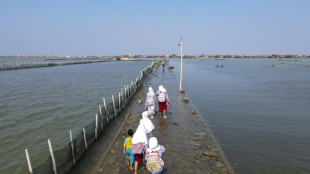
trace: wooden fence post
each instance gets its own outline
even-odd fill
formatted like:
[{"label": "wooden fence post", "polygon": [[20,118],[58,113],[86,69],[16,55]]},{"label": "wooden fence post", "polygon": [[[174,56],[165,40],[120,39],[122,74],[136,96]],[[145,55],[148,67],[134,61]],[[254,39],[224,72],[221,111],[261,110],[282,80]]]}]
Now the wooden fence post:
[{"label": "wooden fence post", "polygon": [[106,103],[105,98],[103,98],[104,106],[105,110],[105,114],[108,124],[109,122],[109,118],[108,117]]},{"label": "wooden fence post", "polygon": [[121,88],[121,93],[122,103],[121,101],[122,108],[124,103],[123,92],[123,88]]},{"label": "wooden fence post", "polygon": [[87,144],[86,133],[85,128],[83,128],[84,142],[85,146],[85,150],[87,150]]},{"label": "wooden fence post", "polygon": [[74,152],[74,148],[72,135],[72,131],[70,129],[70,141],[72,153],[73,162],[74,166],[76,166]]},{"label": "wooden fence post", "polygon": [[114,112],[114,116],[116,119],[116,111],[115,107],[114,96],[112,94],[112,99]]},{"label": "wooden fence post", "polygon": [[30,158],[28,153],[28,149],[25,149],[26,157],[28,165],[29,173],[32,174],[33,174],[31,163]]},{"label": "wooden fence post", "polygon": [[100,123],[101,127],[101,132],[103,132],[103,122],[102,124],[103,118],[101,105],[99,105],[99,113],[101,117],[101,122],[100,120],[101,125]]},{"label": "wooden fence post", "polygon": [[131,80],[131,84],[130,87],[132,92],[131,96],[134,92],[133,91],[133,82]]},{"label": "wooden fence post", "polygon": [[135,89],[135,91],[137,91],[138,85],[138,78],[136,78]]},{"label": "wooden fence post", "polygon": [[96,119],[95,122],[95,139],[97,139],[97,135],[98,125],[98,114],[96,114],[95,119]]},{"label": "wooden fence post", "polygon": [[48,139],[48,144],[50,152],[50,154],[52,159],[53,169],[55,174],[57,174],[57,168],[54,156],[52,147],[50,139]]},{"label": "wooden fence post", "polygon": [[128,100],[130,97],[130,92],[128,84],[127,86],[127,90]]},{"label": "wooden fence post", "polygon": [[124,85],[124,93],[126,101],[127,102],[128,101],[127,94],[126,85]]},{"label": "wooden fence post", "polygon": [[119,113],[121,110],[121,96],[119,92]]}]

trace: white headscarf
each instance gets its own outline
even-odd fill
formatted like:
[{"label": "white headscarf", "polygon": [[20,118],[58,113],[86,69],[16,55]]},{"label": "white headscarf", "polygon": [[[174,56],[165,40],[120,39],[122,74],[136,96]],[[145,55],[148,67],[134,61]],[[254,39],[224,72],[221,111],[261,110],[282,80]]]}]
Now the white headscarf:
[{"label": "white headscarf", "polygon": [[132,144],[137,144],[143,142],[141,143],[148,144],[147,137],[144,125],[142,123],[141,125],[141,120],[140,123],[136,131],[133,136],[132,140]]},{"label": "white headscarf", "polygon": [[153,91],[152,87],[149,87],[149,92],[148,93],[152,95],[152,94],[155,95],[154,91]]},{"label": "white headscarf", "polygon": [[159,91],[162,92],[166,92],[166,90],[161,84],[159,87]]},{"label": "white headscarf", "polygon": [[154,128],[154,126],[152,122],[148,117],[148,111],[144,111],[142,114],[142,119],[140,120],[140,124],[143,124],[145,129],[146,133],[150,133]]},{"label": "white headscarf", "polygon": [[150,152],[150,151],[157,150],[157,151],[160,150],[161,146],[160,148],[160,145],[158,145],[158,142],[156,137],[151,137],[149,140],[149,148],[146,150]]},{"label": "white headscarf", "polygon": [[156,137],[151,137],[149,141],[149,148],[153,149],[157,147],[158,145],[158,141]]}]

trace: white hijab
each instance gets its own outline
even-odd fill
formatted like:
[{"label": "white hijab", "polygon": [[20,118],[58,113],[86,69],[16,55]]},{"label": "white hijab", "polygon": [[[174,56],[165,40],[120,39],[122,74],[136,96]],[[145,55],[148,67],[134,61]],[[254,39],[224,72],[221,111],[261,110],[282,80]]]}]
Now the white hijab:
[{"label": "white hijab", "polygon": [[141,120],[140,123],[137,129],[133,136],[132,140],[132,144],[137,144],[143,142],[141,143],[148,144],[147,139],[147,137],[144,125],[142,123],[141,125]]},{"label": "white hijab", "polygon": [[148,93],[152,95],[156,95],[155,94],[153,90],[152,87],[149,87],[149,92]]},{"label": "white hijab", "polygon": [[159,91],[162,92],[166,92],[166,90],[161,84],[159,87]]},{"label": "white hijab", "polygon": [[152,122],[148,117],[148,111],[144,111],[142,114],[142,119],[140,120],[140,124],[143,124],[145,129],[146,134],[147,133],[150,133],[154,128],[154,126]]},{"label": "white hijab", "polygon": [[160,149],[160,145],[159,147],[157,139],[156,137],[151,137],[149,140],[149,148],[146,150],[150,151],[155,150],[159,150]]}]

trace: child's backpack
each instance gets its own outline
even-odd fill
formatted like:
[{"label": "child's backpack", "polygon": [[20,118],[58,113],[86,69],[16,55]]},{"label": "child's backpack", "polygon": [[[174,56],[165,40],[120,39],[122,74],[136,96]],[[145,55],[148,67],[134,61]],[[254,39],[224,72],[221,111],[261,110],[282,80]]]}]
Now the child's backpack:
[{"label": "child's backpack", "polygon": [[147,100],[148,104],[155,104],[154,97],[150,94],[148,94],[148,102]]},{"label": "child's backpack", "polygon": [[166,98],[165,93],[163,92],[159,92],[158,99],[159,102],[165,102]]},{"label": "child's backpack", "polygon": [[144,147],[144,143],[141,142],[136,144],[131,144],[132,154],[142,154]]},{"label": "child's backpack", "polygon": [[157,172],[162,170],[164,165],[164,163],[159,154],[158,151],[154,150],[154,151],[148,153],[147,156],[147,161],[146,168],[151,172]]}]

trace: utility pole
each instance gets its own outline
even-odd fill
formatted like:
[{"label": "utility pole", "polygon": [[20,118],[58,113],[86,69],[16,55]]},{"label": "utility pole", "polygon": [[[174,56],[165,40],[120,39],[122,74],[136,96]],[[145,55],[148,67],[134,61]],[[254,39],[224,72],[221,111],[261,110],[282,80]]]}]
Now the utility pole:
[{"label": "utility pole", "polygon": [[182,56],[183,58],[182,53],[182,39],[183,39],[181,36],[180,41],[180,45],[179,43],[181,54],[181,61],[180,76],[180,84],[179,91],[180,93],[184,92],[182,89],[182,82],[183,78],[182,71],[183,68],[182,63]]}]

